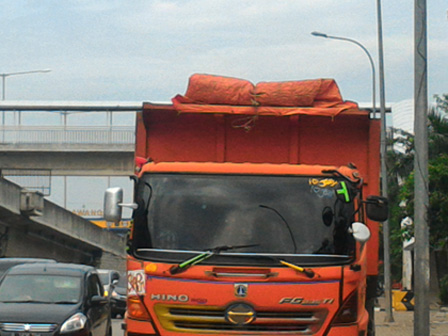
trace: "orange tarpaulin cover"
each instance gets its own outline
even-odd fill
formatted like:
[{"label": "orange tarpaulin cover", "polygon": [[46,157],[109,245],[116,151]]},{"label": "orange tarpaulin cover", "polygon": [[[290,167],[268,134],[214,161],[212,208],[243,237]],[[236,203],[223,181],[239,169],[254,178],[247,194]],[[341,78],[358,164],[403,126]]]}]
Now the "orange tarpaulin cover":
[{"label": "orange tarpaulin cover", "polygon": [[234,78],[201,74],[196,74],[190,77],[188,88],[184,96],[178,95],[172,99],[174,107],[178,112],[193,113],[220,113],[243,114],[283,115],[306,114],[329,116],[335,116],[344,111],[353,109],[358,110],[358,104],[343,100],[335,81],[331,79],[322,79],[299,81],[271,82],[262,82],[255,85],[246,80]]}]

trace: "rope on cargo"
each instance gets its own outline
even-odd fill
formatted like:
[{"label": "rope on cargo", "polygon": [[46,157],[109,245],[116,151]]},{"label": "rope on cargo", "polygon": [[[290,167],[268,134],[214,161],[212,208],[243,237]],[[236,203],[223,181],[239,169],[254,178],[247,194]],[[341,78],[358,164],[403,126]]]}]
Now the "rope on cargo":
[{"label": "rope on cargo", "polygon": [[236,119],[232,122],[232,127],[235,128],[242,128],[247,132],[248,132],[255,126],[255,122],[258,118],[258,115],[252,115],[254,116],[250,116]]},{"label": "rope on cargo", "polygon": [[255,125],[255,123],[258,118],[257,108],[260,104],[256,99],[259,94],[252,93],[253,98],[251,100],[252,104],[255,108],[256,113],[252,116],[243,117],[237,119],[232,122],[232,127],[236,129],[238,128],[242,128],[246,131],[244,132],[249,132]]}]

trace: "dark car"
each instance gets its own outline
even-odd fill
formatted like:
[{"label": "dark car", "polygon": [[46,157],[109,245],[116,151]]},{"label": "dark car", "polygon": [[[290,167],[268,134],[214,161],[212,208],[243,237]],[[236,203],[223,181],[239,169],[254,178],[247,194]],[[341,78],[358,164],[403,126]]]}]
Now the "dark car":
[{"label": "dark car", "polygon": [[51,259],[37,258],[16,258],[2,257],[4,258],[0,258],[0,279],[4,273],[10,268],[16,265],[28,263],[56,263],[56,260]]},{"label": "dark car", "polygon": [[45,264],[25,264],[12,267],[6,273],[0,283],[0,335],[20,335],[24,336],[39,335],[51,336],[56,335],[85,336],[112,336],[109,300],[103,296],[103,288],[100,282],[96,269],[90,266],[71,264],[49,263]]},{"label": "dark car", "polygon": [[110,295],[111,309],[112,317],[115,318],[119,315],[123,318],[126,311],[127,289],[127,279],[126,274],[123,274],[118,281],[112,290]]}]

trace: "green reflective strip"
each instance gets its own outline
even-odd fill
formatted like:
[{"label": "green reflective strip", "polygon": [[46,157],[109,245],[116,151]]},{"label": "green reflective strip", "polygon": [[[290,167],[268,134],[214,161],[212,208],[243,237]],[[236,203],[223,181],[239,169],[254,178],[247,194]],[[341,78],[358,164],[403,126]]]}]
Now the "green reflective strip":
[{"label": "green reflective strip", "polygon": [[339,194],[341,194],[345,196],[345,202],[350,202],[350,199],[347,187],[345,182],[343,181],[341,181],[340,184],[342,187],[342,189],[338,189],[337,192]]}]

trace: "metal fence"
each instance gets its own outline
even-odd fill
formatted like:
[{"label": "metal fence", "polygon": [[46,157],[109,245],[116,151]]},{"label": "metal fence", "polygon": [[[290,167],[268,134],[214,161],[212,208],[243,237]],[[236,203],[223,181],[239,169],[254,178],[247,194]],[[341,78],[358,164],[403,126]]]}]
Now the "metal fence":
[{"label": "metal fence", "polygon": [[84,127],[74,126],[0,126],[0,144],[135,144],[135,131],[134,127],[124,126],[101,127],[83,126]]}]

